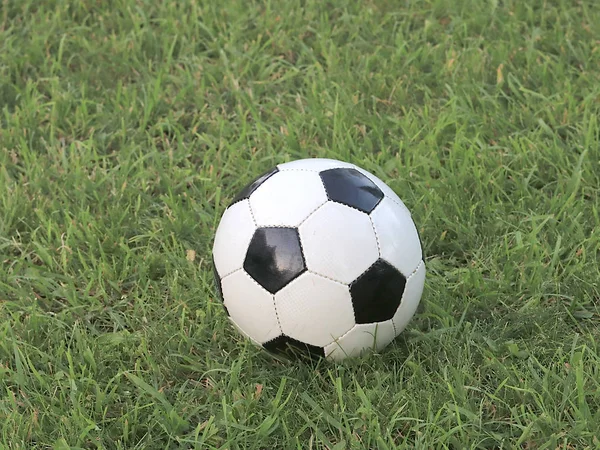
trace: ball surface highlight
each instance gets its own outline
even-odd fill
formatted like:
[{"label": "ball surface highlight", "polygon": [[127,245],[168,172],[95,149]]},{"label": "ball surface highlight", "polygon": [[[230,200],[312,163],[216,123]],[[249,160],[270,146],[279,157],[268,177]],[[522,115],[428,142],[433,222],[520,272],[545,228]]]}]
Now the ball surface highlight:
[{"label": "ball surface highlight", "polygon": [[283,352],[290,348],[335,360],[358,356],[370,349],[380,351],[402,332],[415,314],[422,295],[426,272],[420,239],[409,210],[391,188],[374,175],[355,165],[336,160],[315,158],[298,160],[279,165],[243,188],[224,212],[216,232],[213,248],[213,266],[220,296],[230,321],[248,339],[269,351]]}]

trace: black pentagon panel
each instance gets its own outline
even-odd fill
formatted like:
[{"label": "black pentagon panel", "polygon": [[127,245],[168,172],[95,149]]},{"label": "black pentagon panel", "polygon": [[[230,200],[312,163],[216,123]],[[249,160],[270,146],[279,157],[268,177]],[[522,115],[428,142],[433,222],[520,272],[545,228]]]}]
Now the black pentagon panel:
[{"label": "black pentagon panel", "polygon": [[355,281],[350,285],[350,289],[353,305],[356,323],[360,324],[381,322],[391,319],[394,315],[399,307],[406,283],[406,278],[395,268],[384,260],[380,259],[374,264]]},{"label": "black pentagon panel", "polygon": [[244,262],[244,269],[249,275],[269,292],[274,294],[306,270],[306,266],[303,255],[298,230],[294,228],[276,227],[265,227],[256,230],[251,240]]},{"label": "black pentagon panel", "polygon": [[348,168],[336,168],[321,172],[320,175],[327,193],[329,199],[336,202],[355,208],[366,213],[370,213],[384,197],[383,192],[368,178],[356,169]]},{"label": "black pentagon panel", "polygon": [[313,359],[325,356],[324,352],[324,348],[308,344],[302,342],[287,336],[282,335],[263,344],[263,347],[268,351],[275,354],[291,357],[307,357]]},{"label": "black pentagon panel", "polygon": [[215,286],[217,290],[218,299],[220,300],[228,316],[229,316],[229,312],[225,306],[224,301],[222,289],[222,284],[220,275],[219,275],[213,258],[212,262],[212,266]]},{"label": "black pentagon panel", "polygon": [[252,193],[259,187],[269,178],[279,171],[277,167],[276,167],[263,174],[250,183],[241,190],[233,200],[230,205],[230,206],[242,200],[249,198]]}]

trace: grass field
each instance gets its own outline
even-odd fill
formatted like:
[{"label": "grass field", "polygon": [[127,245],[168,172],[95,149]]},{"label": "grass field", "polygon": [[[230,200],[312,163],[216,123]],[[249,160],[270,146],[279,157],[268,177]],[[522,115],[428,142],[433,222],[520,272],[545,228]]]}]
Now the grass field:
[{"label": "grass field", "polygon": [[[259,2],[168,0],[60,1],[2,0],[0,14],[0,448],[5,449],[393,449],[600,449],[600,11],[594,0],[366,0]],[[422,311],[398,340],[381,353],[339,364],[279,363],[246,343],[232,330],[216,297],[209,260],[213,234],[223,209],[243,185],[277,163],[309,156],[332,157],[357,163],[387,181],[411,209],[422,236],[428,271]]]}]

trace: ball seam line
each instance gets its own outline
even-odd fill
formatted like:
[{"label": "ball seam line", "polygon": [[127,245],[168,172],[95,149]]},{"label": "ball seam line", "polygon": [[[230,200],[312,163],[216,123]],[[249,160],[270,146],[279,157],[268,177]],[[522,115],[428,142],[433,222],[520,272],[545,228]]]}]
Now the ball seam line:
[{"label": "ball seam line", "polygon": [[420,268],[422,266],[425,264],[423,260],[420,260],[420,261],[417,266],[411,273],[410,275],[406,277],[406,278],[407,283],[409,279],[413,277]]},{"label": "ball seam line", "polygon": [[[394,336],[397,337],[398,335],[397,329],[394,321],[394,320],[393,316],[390,320],[391,321],[394,332]],[[397,313],[397,310],[396,311]]]},{"label": "ball seam line", "polygon": [[308,270],[306,272],[320,277],[331,281],[336,283],[342,285],[347,288],[349,287],[348,283],[345,283],[336,279],[332,278],[314,271],[306,269]]},{"label": "ball seam line", "polygon": [[357,211],[362,214],[369,216],[381,202],[385,196],[385,195],[384,195],[373,208],[370,212],[366,212],[360,209],[355,207],[335,200],[329,199],[330,202],[344,206],[353,210]]},{"label": "ball seam line", "polygon": [[379,258],[382,258],[382,253],[381,249],[380,240],[378,233],[373,220],[370,214],[369,213],[368,217],[375,235],[377,247],[378,249],[378,254]]},{"label": "ball seam line", "polygon": [[[421,267],[425,265],[424,261],[420,260],[419,264],[417,266],[407,278],[406,276],[406,283],[408,283],[409,279],[413,277],[418,271]],[[398,336],[396,326],[394,321],[394,317],[393,316],[391,320],[394,327],[394,332],[396,336]],[[394,315],[398,312],[398,310],[402,304],[402,300],[404,299],[404,293],[406,293],[406,289],[405,289],[401,299],[400,303],[396,312]]]},{"label": "ball seam line", "polygon": [[282,168],[280,166],[287,163],[283,163],[277,166],[277,168],[282,172],[290,171],[307,172],[316,173],[318,174],[326,170],[339,169],[346,169],[355,168],[353,164],[352,167],[344,166],[346,165],[341,165],[333,167],[329,167],[325,169],[321,168],[317,169],[312,169],[290,168]]},{"label": "ball seam line", "polygon": [[220,277],[221,282],[223,282],[224,279],[238,272],[239,271],[243,270],[243,266],[237,268],[232,271],[231,271]]},{"label": "ball seam line", "polygon": [[253,223],[255,227],[255,232],[258,227],[259,229],[254,213],[250,200],[249,196],[247,200],[249,209],[252,219]]},{"label": "ball seam line", "polygon": [[315,212],[321,208],[327,203],[329,202],[329,201],[328,197],[326,200],[317,207],[312,210],[296,227],[297,229],[312,216]]},{"label": "ball seam line", "polygon": [[284,335],[283,329],[281,323],[277,307],[277,303],[275,298],[275,294],[271,294],[271,296],[273,303],[274,309],[278,327],[281,335]]},{"label": "ball seam line", "polygon": [[244,270],[244,274],[256,285],[270,296],[273,302],[274,310],[277,322],[278,327],[280,334],[284,334],[283,332],[276,305],[275,296],[275,295],[270,292],[259,283],[251,276],[246,272]]},{"label": "ball seam line", "polygon": [[349,282],[349,287],[351,287],[356,283],[362,278],[363,278],[368,271],[378,262],[383,258],[378,257],[376,261],[374,262],[369,266],[356,278],[350,283]]},{"label": "ball seam line", "polygon": [[280,168],[278,169],[282,172],[290,172],[295,171],[300,172],[319,173],[321,172],[321,170],[317,170],[293,168]]},{"label": "ball seam line", "polygon": [[397,201],[392,197],[384,193],[384,198],[388,199],[389,200],[393,203],[409,213],[410,214],[412,218],[412,214],[408,207],[404,204]]},{"label": "ball seam line", "polygon": [[341,335],[325,346],[323,347],[326,347],[336,343],[341,339],[344,337],[357,327],[360,324],[355,323],[351,328]]}]

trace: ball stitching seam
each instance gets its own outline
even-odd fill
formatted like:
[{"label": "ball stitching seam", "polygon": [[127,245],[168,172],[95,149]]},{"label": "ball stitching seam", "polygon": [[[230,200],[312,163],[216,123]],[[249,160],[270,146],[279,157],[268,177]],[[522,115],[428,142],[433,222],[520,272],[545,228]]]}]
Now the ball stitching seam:
[{"label": "ball stitching seam", "polygon": [[269,294],[273,302],[276,319],[280,334],[284,334],[282,328],[279,316],[276,305],[275,296],[275,295],[270,292],[259,283],[251,276],[246,272],[244,270],[244,274],[256,285]]},{"label": "ball stitching seam", "polygon": [[224,279],[238,272],[239,271],[243,270],[243,266],[237,268],[232,271],[231,271],[220,277],[221,282],[223,282]]},{"label": "ball stitching seam", "polygon": [[369,214],[369,219],[373,230],[375,235],[379,258],[382,258],[382,254],[380,242],[380,239],[373,220],[371,216]]}]

